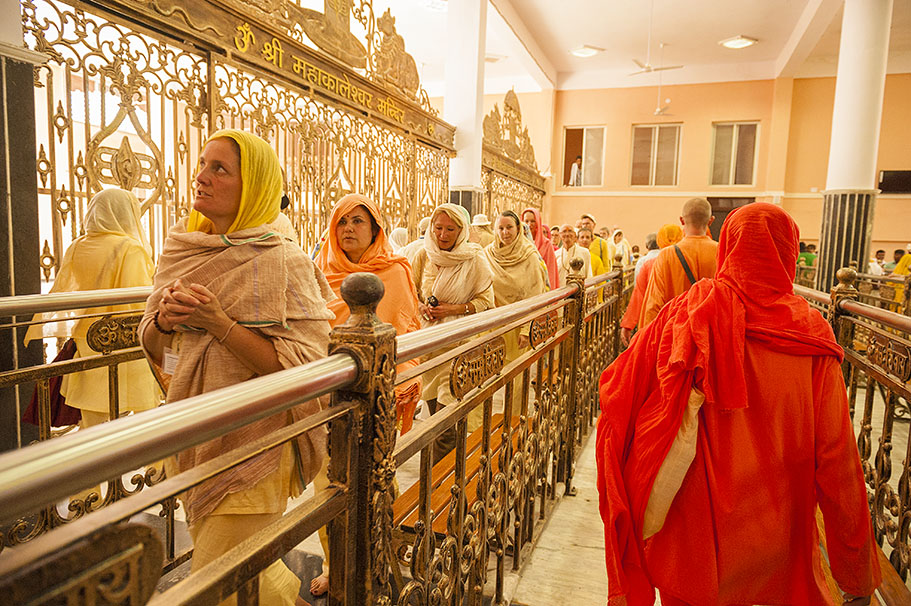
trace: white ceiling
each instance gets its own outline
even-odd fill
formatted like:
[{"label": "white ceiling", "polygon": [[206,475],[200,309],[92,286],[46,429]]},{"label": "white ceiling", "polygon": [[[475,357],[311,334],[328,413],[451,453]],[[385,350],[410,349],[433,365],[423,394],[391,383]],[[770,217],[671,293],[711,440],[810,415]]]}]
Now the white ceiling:
[{"label": "white ceiling", "polygon": [[[812,77],[835,75],[841,20],[841,0],[584,0],[489,0],[486,55],[500,59],[486,65],[485,92],[497,95],[513,87],[520,92],[547,88],[574,89],[651,86],[657,83],[657,73],[628,76],[637,69],[632,60],[646,61],[648,39],[650,2],[654,2],[651,64],[682,64],[686,67],[661,73],[664,84],[765,79],[783,76]],[[443,93],[446,34],[447,0],[373,0],[377,16],[390,7],[408,51],[415,58],[425,87],[432,97]],[[911,0],[894,0],[889,72],[911,72]],[[732,50],[719,46],[718,41],[740,34],[756,38],[761,42],[744,50]],[[584,44],[606,49],[588,60],[572,56],[568,51]],[[657,43],[667,43],[660,59]]]}]

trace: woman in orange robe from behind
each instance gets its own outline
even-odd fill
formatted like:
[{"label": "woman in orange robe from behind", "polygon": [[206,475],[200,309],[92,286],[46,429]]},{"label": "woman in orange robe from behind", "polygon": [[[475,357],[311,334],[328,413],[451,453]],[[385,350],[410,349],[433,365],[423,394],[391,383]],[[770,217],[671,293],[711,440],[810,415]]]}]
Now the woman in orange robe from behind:
[{"label": "woman in orange robe from behind", "polygon": [[[600,391],[602,411],[598,424],[597,453],[601,513],[605,526],[609,604],[652,605],[657,587],[664,605],[835,604],[825,584],[815,515],[818,506],[825,520],[828,559],[834,579],[854,604],[864,604],[881,580],[861,466],[851,424],[840,366],[843,353],[825,319],[793,292],[799,231],[787,213],[772,204],[755,203],[733,211],[722,228],[716,277],[702,281],[664,307],[657,318],[602,375]],[[662,524],[643,538],[663,468],[686,418],[695,419],[694,452],[677,491],[660,495],[669,506]],[[705,401],[694,417],[687,417],[694,393]]]}]

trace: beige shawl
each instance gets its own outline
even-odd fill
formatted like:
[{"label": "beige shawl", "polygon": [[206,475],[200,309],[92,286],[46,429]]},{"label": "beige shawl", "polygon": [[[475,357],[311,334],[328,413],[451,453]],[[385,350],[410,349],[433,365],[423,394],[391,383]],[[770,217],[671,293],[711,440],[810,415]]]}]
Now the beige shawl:
[{"label": "beige shawl", "polygon": [[520,232],[510,244],[504,245],[499,237],[484,249],[485,254],[492,272],[496,307],[507,305],[547,291],[545,267],[534,244]]},{"label": "beige shawl", "polygon": [[[300,248],[265,225],[242,230],[226,235],[187,232],[185,218],[170,231],[161,256],[153,287],[139,331],[140,336],[154,316],[164,289],[180,278],[185,284],[200,283],[212,291],[228,316],[272,341],[282,367],[289,368],[327,356],[329,323],[333,316],[326,306],[326,297],[331,295],[324,278]],[[211,335],[182,325],[171,342],[179,357],[176,370],[170,379],[166,399],[168,403],[242,382],[253,377],[253,373]],[[279,467],[281,448],[276,448],[235,467],[191,489],[184,496],[189,524],[212,512],[226,495],[250,488]],[[177,470],[182,472],[311,415],[320,409],[320,401],[313,400],[177,454]],[[326,429],[320,426],[295,440],[302,483],[308,483],[316,473],[326,452]]]},{"label": "beige shawl", "polygon": [[421,283],[421,299],[425,300],[432,294],[441,302],[456,304],[465,304],[490,287],[492,283],[492,272],[480,245],[469,242],[470,217],[462,207],[451,204],[443,204],[438,207],[434,214],[444,212],[462,228],[454,246],[448,251],[439,248],[432,226],[423,241],[427,259]]}]

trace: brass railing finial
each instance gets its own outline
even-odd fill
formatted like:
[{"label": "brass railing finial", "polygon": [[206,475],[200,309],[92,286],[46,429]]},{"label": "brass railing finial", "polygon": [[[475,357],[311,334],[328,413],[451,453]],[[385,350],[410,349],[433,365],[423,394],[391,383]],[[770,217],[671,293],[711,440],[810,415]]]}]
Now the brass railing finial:
[{"label": "brass railing finial", "polygon": [[843,267],[836,272],[836,279],[838,280],[838,284],[834,288],[841,291],[855,290],[855,284],[858,276],[856,269],[852,267]]},{"label": "brass railing finial", "polygon": [[584,265],[583,259],[577,257],[570,260],[570,266],[574,274],[580,273]]},{"label": "brass railing finial", "polygon": [[354,326],[375,324],[379,321],[376,315],[376,309],[385,292],[384,284],[375,274],[364,272],[360,272],[352,274],[345,278],[340,288],[341,296],[349,308],[351,314],[346,324]]}]

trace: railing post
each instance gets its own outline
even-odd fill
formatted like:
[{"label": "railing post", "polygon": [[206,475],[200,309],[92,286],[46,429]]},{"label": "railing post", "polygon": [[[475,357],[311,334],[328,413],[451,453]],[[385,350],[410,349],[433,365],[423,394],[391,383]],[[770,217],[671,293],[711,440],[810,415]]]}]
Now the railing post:
[{"label": "railing post", "polygon": [[349,389],[336,391],[332,402],[357,401],[361,403],[350,427],[346,421],[333,421],[331,430],[329,482],[348,484],[349,497],[347,514],[330,524],[330,604],[346,604],[350,606],[390,604],[394,601],[390,577],[392,567],[397,565],[392,555],[391,535],[395,464],[392,456],[396,438],[396,414],[394,393],[396,344],[394,326],[380,322],[375,310],[384,293],[383,283],[372,273],[355,273],[344,280],[340,291],[351,312],[349,320],[332,331],[329,353],[347,353],[355,359],[359,368],[358,379]]},{"label": "railing post", "polygon": [[911,317],[911,275],[904,277],[903,292],[903,298],[902,313],[907,316]]},{"label": "railing post", "polygon": [[569,319],[573,324],[570,367],[569,394],[567,417],[567,424],[564,435],[564,446],[563,451],[565,458],[562,469],[566,496],[576,496],[576,489],[572,485],[572,480],[574,469],[574,460],[575,442],[580,420],[580,394],[585,383],[578,363],[582,350],[582,337],[586,304],[585,277],[580,273],[584,264],[580,258],[571,259],[570,265],[573,272],[567,277],[567,283],[577,285],[578,289],[572,296],[574,303],[572,310],[572,315]]},{"label": "railing post", "polygon": [[615,359],[620,352],[620,324],[623,314],[624,291],[626,286],[624,268],[622,255],[618,253],[614,256],[612,270],[620,272],[615,286],[617,295],[617,300],[614,306],[612,320],[612,360]]},{"label": "railing post", "polygon": [[[850,322],[844,322],[838,321],[843,314],[839,308],[840,302],[845,299],[858,300],[858,292],[854,285],[857,279],[857,273],[855,269],[848,267],[839,269],[836,273],[838,283],[831,289],[830,302],[827,318],[831,325],[837,341],[844,349],[853,349],[854,325]],[[846,384],[849,380],[850,364],[846,359],[841,366]]]}]

